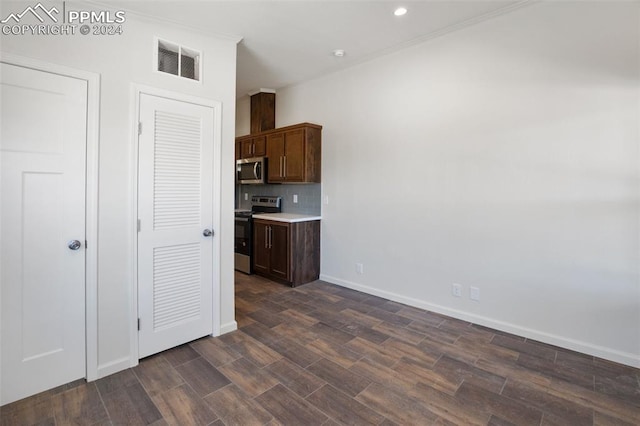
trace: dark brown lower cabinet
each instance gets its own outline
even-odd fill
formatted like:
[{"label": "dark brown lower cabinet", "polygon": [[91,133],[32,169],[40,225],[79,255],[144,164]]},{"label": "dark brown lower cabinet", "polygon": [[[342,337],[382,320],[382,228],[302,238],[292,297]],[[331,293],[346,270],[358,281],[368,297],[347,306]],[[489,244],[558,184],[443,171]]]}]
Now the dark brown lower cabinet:
[{"label": "dark brown lower cabinet", "polygon": [[290,223],[258,219],[254,219],[254,245],[253,268],[255,273],[290,285],[294,287],[318,279],[320,267],[320,220]]}]

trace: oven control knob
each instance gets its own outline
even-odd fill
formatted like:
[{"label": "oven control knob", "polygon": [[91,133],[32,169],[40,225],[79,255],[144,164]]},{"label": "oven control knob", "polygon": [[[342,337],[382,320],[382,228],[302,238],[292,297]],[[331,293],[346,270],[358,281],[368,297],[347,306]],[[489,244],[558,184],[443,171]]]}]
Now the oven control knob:
[{"label": "oven control knob", "polygon": [[213,235],[213,231],[209,229],[205,229],[203,232],[203,236],[208,237],[212,236]]}]

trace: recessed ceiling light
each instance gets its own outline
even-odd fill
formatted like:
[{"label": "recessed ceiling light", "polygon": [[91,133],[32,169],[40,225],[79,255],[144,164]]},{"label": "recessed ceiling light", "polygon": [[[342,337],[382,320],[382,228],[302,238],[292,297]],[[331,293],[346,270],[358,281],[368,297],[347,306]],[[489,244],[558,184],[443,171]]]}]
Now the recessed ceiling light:
[{"label": "recessed ceiling light", "polygon": [[406,14],[407,13],[407,9],[403,7],[399,7],[394,11],[394,15],[397,16],[402,16]]},{"label": "recessed ceiling light", "polygon": [[332,54],[337,57],[341,57],[345,56],[345,50],[341,49],[337,49],[333,51]]}]

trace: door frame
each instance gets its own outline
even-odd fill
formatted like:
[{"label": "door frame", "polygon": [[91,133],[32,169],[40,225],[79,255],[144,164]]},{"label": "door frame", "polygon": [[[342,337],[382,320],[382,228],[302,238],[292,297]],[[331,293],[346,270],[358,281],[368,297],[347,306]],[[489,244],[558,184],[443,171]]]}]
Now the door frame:
[{"label": "door frame", "polygon": [[99,176],[99,138],[100,118],[99,114],[100,96],[100,74],[38,60],[4,52],[0,52],[0,62],[86,81],[87,85],[86,175],[85,206],[85,236],[86,240],[85,253],[85,346],[86,368],[85,377],[88,382],[98,379],[98,254],[99,241],[98,226]]},{"label": "door frame", "polygon": [[[220,241],[219,234],[221,227],[220,215],[221,211],[221,175],[222,105],[220,101],[188,95],[181,93],[144,85],[132,83],[131,88],[131,155],[132,185],[133,189],[132,200],[132,216],[131,227],[133,245],[132,276],[132,285],[130,291],[131,306],[130,343],[130,366],[135,366],[139,364],[138,314],[138,232],[137,228],[138,212],[138,200],[139,146],[138,121],[140,114],[140,95],[150,95],[212,108],[214,112],[213,153],[213,212],[212,223],[214,232],[213,245],[213,258],[220,260]],[[213,336],[221,335],[221,311],[220,307],[221,295],[221,283],[220,269],[214,270],[213,275],[212,303],[213,307]]]}]

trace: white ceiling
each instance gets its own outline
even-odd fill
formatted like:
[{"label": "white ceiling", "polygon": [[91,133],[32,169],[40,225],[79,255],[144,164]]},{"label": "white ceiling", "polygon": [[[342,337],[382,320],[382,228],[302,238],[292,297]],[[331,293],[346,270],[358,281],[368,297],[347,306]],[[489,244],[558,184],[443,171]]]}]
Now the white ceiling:
[{"label": "white ceiling", "polygon": [[[181,1],[103,0],[99,3],[187,26],[204,33],[243,38],[238,47],[237,72],[237,96],[241,97],[251,91],[261,88],[278,89],[323,75],[389,53],[407,46],[509,11],[526,4],[528,0],[424,0],[418,1],[388,0],[289,0]],[[409,11],[405,16],[397,17],[392,13],[398,5],[406,7]],[[331,52],[336,49],[345,49],[346,55],[341,58],[334,57]]]}]

